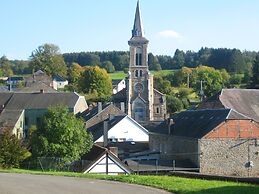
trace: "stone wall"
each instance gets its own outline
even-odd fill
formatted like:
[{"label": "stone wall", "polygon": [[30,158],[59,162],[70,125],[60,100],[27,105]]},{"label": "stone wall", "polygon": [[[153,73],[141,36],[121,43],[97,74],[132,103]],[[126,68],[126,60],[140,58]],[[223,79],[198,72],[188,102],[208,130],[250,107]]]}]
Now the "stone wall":
[{"label": "stone wall", "polygon": [[198,139],[193,139],[181,137],[172,136],[157,134],[150,134],[150,138],[149,145],[151,151],[160,151],[161,153],[161,157],[166,159],[180,161],[184,160],[188,160],[194,164],[195,165],[191,167],[199,167],[199,150]]},{"label": "stone wall", "polygon": [[[225,175],[232,176],[259,176],[259,139],[227,139],[203,139],[199,140],[200,150],[201,155],[200,156],[200,172],[207,174]],[[249,167],[249,161],[252,161],[254,165],[253,167]]]}]

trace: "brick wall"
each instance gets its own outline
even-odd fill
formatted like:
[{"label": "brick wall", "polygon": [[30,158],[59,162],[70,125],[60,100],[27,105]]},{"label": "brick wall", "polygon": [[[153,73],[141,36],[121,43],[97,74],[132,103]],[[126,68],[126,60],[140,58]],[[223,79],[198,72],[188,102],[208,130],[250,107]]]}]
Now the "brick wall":
[{"label": "brick wall", "polygon": [[232,138],[236,139],[241,138],[259,138],[259,124],[251,120],[227,120],[220,125],[214,129],[204,137],[207,138]]},{"label": "brick wall", "polygon": [[[211,138],[209,139],[203,139],[199,140],[200,150],[201,153],[200,158],[200,172],[202,173],[219,175],[238,176],[259,176],[259,139],[221,139],[217,138],[213,139]],[[254,166],[253,168],[248,167],[248,162],[253,160]]]}]

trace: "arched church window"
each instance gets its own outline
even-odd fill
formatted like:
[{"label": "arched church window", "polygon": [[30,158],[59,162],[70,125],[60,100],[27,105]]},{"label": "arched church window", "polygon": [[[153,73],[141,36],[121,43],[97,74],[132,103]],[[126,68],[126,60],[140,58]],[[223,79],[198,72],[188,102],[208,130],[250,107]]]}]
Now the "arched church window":
[{"label": "arched church window", "polygon": [[138,70],[135,70],[135,77],[138,77],[139,76],[138,72],[139,74]]},{"label": "arched church window", "polygon": [[139,76],[142,77],[142,70],[139,71]]},{"label": "arched church window", "polygon": [[138,47],[136,49],[136,66],[142,66],[142,48]]}]

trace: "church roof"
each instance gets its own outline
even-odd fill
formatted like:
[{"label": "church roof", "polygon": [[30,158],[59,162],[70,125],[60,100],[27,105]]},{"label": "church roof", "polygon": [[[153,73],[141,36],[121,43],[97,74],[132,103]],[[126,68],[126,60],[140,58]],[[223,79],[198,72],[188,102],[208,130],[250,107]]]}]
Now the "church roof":
[{"label": "church roof", "polygon": [[134,26],[133,27],[132,33],[132,37],[142,37],[144,36],[142,23],[140,13],[139,2],[138,0],[135,14]]}]

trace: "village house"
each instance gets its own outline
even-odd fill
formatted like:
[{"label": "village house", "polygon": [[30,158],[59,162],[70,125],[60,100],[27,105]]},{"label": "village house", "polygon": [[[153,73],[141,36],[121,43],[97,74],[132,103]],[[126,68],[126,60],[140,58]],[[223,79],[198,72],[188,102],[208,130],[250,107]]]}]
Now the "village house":
[{"label": "village house", "polygon": [[90,152],[83,156],[81,158],[84,164],[84,168],[81,171],[84,173],[108,174],[110,175],[127,174],[131,174],[132,170],[119,159],[117,155],[117,151],[116,148],[110,148],[108,149],[101,146],[95,144],[91,150],[90,151]]},{"label": "village house", "polygon": [[[54,106],[61,105],[68,108],[70,112],[75,114],[79,114],[86,110],[88,107],[84,97],[79,95],[75,92],[49,93],[45,93],[41,89],[41,91],[34,93],[18,93],[16,92],[0,93],[0,108],[1,106],[0,115],[0,125],[1,123],[0,129],[5,129],[8,127],[13,133],[18,135],[18,137],[25,137],[26,139],[28,129],[33,125],[37,125],[40,121],[46,112],[49,107]],[[19,136],[17,130],[17,126],[19,126]]]},{"label": "village house", "polygon": [[259,176],[259,148],[258,144],[259,134],[259,123],[252,119],[232,109],[205,109],[201,110],[195,110],[185,111],[175,115],[167,121],[159,123],[154,127],[148,128],[150,132],[150,151],[160,151],[160,157],[163,158],[174,160],[176,165],[181,165],[182,162],[186,163],[188,168],[197,168],[199,172],[209,174],[247,176]]},{"label": "village house", "polygon": [[112,80],[113,92],[113,94],[115,94],[119,92],[125,88],[126,88],[126,84],[125,79],[121,79],[123,80]]}]

